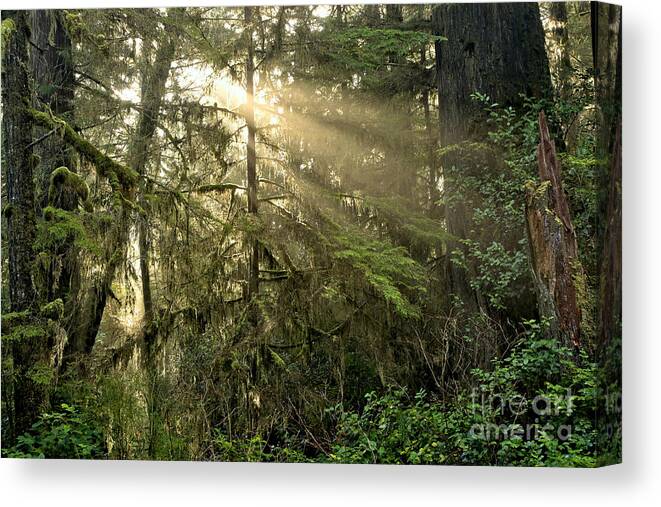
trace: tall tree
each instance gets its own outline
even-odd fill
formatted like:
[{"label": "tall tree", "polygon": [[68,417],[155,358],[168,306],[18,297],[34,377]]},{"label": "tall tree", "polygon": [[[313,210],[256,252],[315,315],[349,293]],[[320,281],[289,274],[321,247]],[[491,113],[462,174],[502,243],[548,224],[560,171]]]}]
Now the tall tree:
[{"label": "tall tree", "polygon": [[[254,77],[255,72],[253,30],[253,19],[255,7],[244,7],[244,14],[246,45],[245,79],[246,83],[246,95],[245,118],[247,129],[247,177],[248,211],[252,216],[256,217],[258,212],[258,197],[257,193],[258,183],[257,168],[255,115],[254,98],[255,94]],[[250,302],[259,292],[259,246],[257,237],[251,238],[249,267],[248,296]]]},{"label": "tall tree", "polygon": [[[31,65],[37,97],[41,104],[47,105],[54,114],[68,121],[72,121],[75,80],[71,40],[64,23],[64,12],[60,10],[36,10],[31,13],[31,40],[32,44]],[[69,147],[57,136],[51,134],[35,145],[34,152],[40,158],[36,173],[38,206],[41,210],[48,205],[48,195],[51,173],[57,168],[63,166],[74,172],[73,150]],[[77,203],[76,193],[69,191],[60,198],[56,204],[61,208],[71,210]],[[35,129],[36,137],[48,134],[48,130],[39,127]]]},{"label": "tall tree", "polygon": [[[28,43],[30,35],[27,11],[2,11],[2,18],[2,97],[3,113],[2,117],[3,163],[7,200],[5,207],[9,281],[9,306],[13,312],[30,312],[34,316],[38,310],[32,278],[32,272],[35,256],[33,248],[36,224],[35,214],[33,173],[35,161],[31,148],[32,122],[26,110],[30,99],[30,81],[28,71]],[[46,335],[42,332],[26,334],[8,344],[12,355],[15,382],[13,388],[13,418],[10,422],[12,433],[21,434],[34,422],[46,399],[45,387],[36,381],[30,374],[33,367],[43,358],[46,345]],[[8,324],[3,318],[3,329]]]},{"label": "tall tree", "polygon": [[[73,122],[75,81],[72,44],[65,22],[65,13],[60,10],[36,10],[31,13],[31,47],[30,58],[35,91],[35,108],[40,109],[46,107],[53,114],[69,122]],[[34,151],[38,161],[35,171],[36,195],[36,212],[40,217],[47,205],[67,211],[74,211],[80,202],[88,198],[88,185],[78,176],[74,151],[54,130],[36,126],[34,130],[35,143]],[[77,249],[71,242],[63,242],[43,252],[48,261],[40,263],[42,286],[37,288],[40,296],[49,302],[59,300],[64,304],[63,329],[71,336],[76,323],[78,291],[80,287],[80,260]],[[71,345],[67,344],[67,353],[72,349]]]},{"label": "tall tree", "polygon": [[598,251],[602,251],[606,226],[605,220],[608,204],[609,168],[614,167],[609,162],[610,155],[613,151],[617,126],[620,122],[621,98],[621,6],[599,2],[591,2],[592,49],[596,111],[597,117],[596,150],[595,154],[600,163],[597,179],[598,186],[597,237]]},{"label": "tall tree", "polygon": [[150,158],[150,150],[159,120],[160,108],[175,51],[174,35],[164,33],[161,40],[157,41],[158,47],[153,60],[148,49],[152,41],[148,41],[144,45],[142,81],[141,86],[141,107],[136,126],[129,148],[129,165],[141,176],[139,203],[142,209],[138,221],[138,243],[144,317],[145,336],[148,344],[153,337],[154,330],[152,329],[154,314],[152,295],[152,288],[149,261],[149,217],[145,195],[152,190],[146,173],[147,165]]},{"label": "tall tree", "polygon": [[9,267],[9,292],[10,304],[13,311],[24,311],[34,304],[34,289],[31,276],[32,264],[34,257],[32,248],[35,232],[34,194],[33,173],[35,160],[30,146],[32,138],[32,122],[26,111],[26,102],[30,97],[28,66],[28,42],[30,34],[26,12],[6,11],[3,17],[3,35],[9,39],[3,50],[2,85],[3,113],[3,151],[6,173],[7,206],[4,211],[7,222],[7,228]]},{"label": "tall tree", "polygon": [[[447,153],[442,159],[445,195],[456,195],[454,184],[468,168],[463,154],[446,149],[466,142],[483,140],[486,129],[481,105],[471,98],[472,93],[479,92],[500,105],[518,107],[522,105],[522,97],[543,97],[548,95],[551,88],[549,69],[538,5],[534,3],[474,3],[439,5],[433,9],[432,24],[434,34],[448,38],[436,44],[436,56],[439,102],[440,145]],[[470,286],[468,278],[472,273],[452,262],[449,267],[452,289],[469,308],[484,307],[481,294]],[[446,203],[446,216],[448,231],[460,240],[469,238],[467,210],[462,200]],[[466,248],[461,242],[453,244],[452,249],[466,252]]]}]

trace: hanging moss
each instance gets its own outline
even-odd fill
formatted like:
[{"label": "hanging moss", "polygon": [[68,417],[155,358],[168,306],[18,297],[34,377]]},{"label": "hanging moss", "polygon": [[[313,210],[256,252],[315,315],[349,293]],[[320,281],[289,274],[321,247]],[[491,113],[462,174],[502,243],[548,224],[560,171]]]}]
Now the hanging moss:
[{"label": "hanging moss", "polygon": [[3,19],[1,25],[1,34],[2,52],[2,56],[4,56],[4,50],[8,45],[13,33],[16,29],[16,25],[12,19]]},{"label": "hanging moss", "polygon": [[50,206],[43,209],[43,216],[44,220],[38,224],[34,248],[38,252],[56,252],[67,245],[73,244],[94,254],[100,254],[101,250],[98,244],[90,238],[82,221],[81,216],[75,213]]},{"label": "hanging moss", "polygon": [[40,310],[42,317],[53,320],[61,320],[64,314],[64,304],[61,297],[42,306]]},{"label": "hanging moss", "polygon": [[50,205],[54,204],[57,194],[63,186],[65,186],[75,192],[82,203],[88,200],[89,194],[89,188],[86,182],[76,173],[70,171],[67,167],[61,166],[56,169],[51,173],[48,194],[48,200]]}]

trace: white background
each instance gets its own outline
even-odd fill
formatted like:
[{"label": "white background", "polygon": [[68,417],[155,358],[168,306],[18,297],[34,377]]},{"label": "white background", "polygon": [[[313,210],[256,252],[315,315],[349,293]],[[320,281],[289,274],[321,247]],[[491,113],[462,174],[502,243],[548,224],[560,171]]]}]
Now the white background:
[{"label": "white background", "polygon": [[[661,498],[660,442],[661,424],[661,378],[661,307],[659,269],[661,258],[659,208],[661,204],[661,113],[659,109],[661,44],[661,2],[654,0],[623,0],[624,177],[624,465],[594,470],[369,466],[190,463],[38,461],[0,460],[0,500],[5,505],[92,505],[120,507],[126,505],[312,505],[413,505],[420,503],[497,506],[595,505],[604,506],[658,505]],[[2,0],[2,8],[179,6],[187,4],[183,0],[141,1],[56,1]],[[245,4],[246,0],[192,0],[189,5]],[[311,3],[289,0],[288,4]]]}]

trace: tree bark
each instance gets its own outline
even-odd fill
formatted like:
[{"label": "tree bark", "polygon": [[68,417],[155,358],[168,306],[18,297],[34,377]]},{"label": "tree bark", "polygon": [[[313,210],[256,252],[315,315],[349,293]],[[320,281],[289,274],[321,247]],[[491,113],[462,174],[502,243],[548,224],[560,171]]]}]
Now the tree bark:
[{"label": "tree bark", "polygon": [[606,403],[600,403],[597,409],[598,427],[600,431],[597,442],[599,455],[607,458],[607,463],[617,462],[621,461],[621,429],[622,419],[621,408],[622,378],[622,217],[622,186],[621,126],[618,126],[615,139],[614,150],[612,154],[603,250],[601,256],[601,266],[600,281],[597,347],[597,363],[599,367],[599,380],[600,398]]},{"label": "tree bark", "polygon": [[[36,10],[31,13],[32,21],[32,38],[31,65],[38,99],[43,104],[47,105],[55,115],[71,123],[74,109],[74,85],[75,81],[71,40],[65,28],[62,10]],[[48,206],[48,194],[51,172],[62,165],[75,172],[73,152],[58,136],[52,135],[35,145],[34,152],[39,158],[39,164],[36,171],[38,211]],[[72,192],[65,192],[56,204],[60,208],[71,210],[77,205],[77,196]],[[38,126],[35,130],[35,137],[40,137],[49,131]]]},{"label": "tree bark", "polygon": [[485,132],[481,105],[471,99],[471,94],[477,91],[487,95],[500,105],[517,107],[523,104],[521,94],[530,97],[548,97],[551,89],[550,75],[538,5],[534,3],[472,3],[468,4],[442,4],[433,9],[432,24],[434,34],[449,39],[437,43],[436,54],[438,78],[441,139],[441,146],[447,146],[480,136]]},{"label": "tree bark", "polygon": [[604,351],[615,338],[621,339],[622,298],[622,212],[622,165],[621,142],[621,127],[617,128],[614,149],[611,159],[610,180],[608,188],[608,200],[605,221],[606,225],[604,247],[602,253],[600,281],[599,330],[599,346]]},{"label": "tree bark", "polygon": [[537,151],[539,175],[542,182],[538,187],[531,186],[527,188],[526,203],[526,216],[531,265],[537,294],[540,316],[549,320],[552,335],[559,339],[563,345],[576,350],[581,347],[581,324],[582,316],[577,285],[583,278],[578,252],[577,239],[571,220],[568,202],[562,186],[560,162],[557,158],[544,113],[539,114],[540,141]]},{"label": "tree bark", "polygon": [[3,114],[2,118],[4,159],[6,170],[7,205],[4,211],[7,222],[9,289],[10,304],[12,311],[23,311],[33,306],[35,296],[31,273],[34,256],[32,245],[34,241],[36,224],[34,208],[34,194],[33,173],[35,160],[31,149],[27,148],[32,138],[32,122],[26,111],[26,102],[30,98],[29,79],[27,68],[28,62],[27,44],[29,37],[29,28],[27,22],[27,12],[6,11],[3,16],[3,20],[12,21],[14,28],[10,34],[7,46],[3,48],[2,86]]},{"label": "tree bark", "polygon": [[[35,257],[33,249],[36,227],[33,174],[35,160],[31,148],[32,123],[27,111],[30,94],[28,67],[28,43],[30,31],[26,11],[3,11],[3,32],[10,24],[9,33],[2,47],[2,98],[3,114],[2,119],[3,165],[7,196],[7,203],[4,209],[8,258],[9,286],[9,306],[12,312],[30,311],[34,315],[36,308],[36,296],[32,279],[32,268]],[[29,371],[44,358],[47,345],[45,332],[37,336],[25,336],[7,343],[13,359],[14,382],[13,387],[13,410],[7,411],[12,417],[9,423],[11,436],[19,435],[28,429],[35,420],[47,399],[45,386],[32,379]]]},{"label": "tree bark", "polygon": [[[37,98],[36,109],[42,109],[45,104],[52,113],[69,122],[73,121],[75,80],[71,39],[64,25],[63,12],[59,10],[36,10],[31,13],[31,31],[32,49],[30,56]],[[65,177],[54,195],[50,195],[52,175],[56,168],[65,167],[72,173],[77,173],[73,149],[51,130],[41,126],[34,126],[34,138],[45,137],[33,147],[38,163],[35,174],[36,190],[36,213],[41,215],[43,209],[50,205],[69,211],[76,210],[81,196]],[[48,301],[61,299],[65,306],[63,325],[69,338],[73,335],[79,313],[77,292],[80,287],[79,258],[73,245],[66,245],[48,253],[52,260],[44,270],[45,286],[37,288],[41,296]],[[66,349],[70,350],[75,340],[68,338]]]},{"label": "tree bark", "polygon": [[[605,219],[607,211],[609,180],[609,156],[613,151],[616,131],[620,116],[621,104],[621,6],[591,1],[591,20],[595,98],[597,118],[597,137],[595,149],[595,155],[600,164],[597,179],[598,196],[597,223],[597,251],[603,251],[606,224]],[[602,270],[600,264],[597,269]]]},{"label": "tree bark", "polygon": [[[254,107],[254,45],[252,33],[253,13],[253,7],[244,7],[244,14],[247,48],[246,67],[246,98],[245,119],[247,127],[247,178],[248,200],[248,212],[256,217],[258,210],[258,195],[257,190],[258,182],[256,164],[256,145],[255,141],[256,131]],[[248,291],[248,301],[252,300],[259,292],[259,247],[257,239],[253,237],[250,243],[250,251]]]}]

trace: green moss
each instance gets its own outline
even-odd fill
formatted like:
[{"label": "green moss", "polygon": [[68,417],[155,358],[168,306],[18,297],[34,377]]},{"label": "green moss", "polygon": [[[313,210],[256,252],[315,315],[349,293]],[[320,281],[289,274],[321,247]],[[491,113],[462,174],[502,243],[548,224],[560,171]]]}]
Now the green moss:
[{"label": "green moss", "polygon": [[43,216],[44,220],[38,224],[34,248],[38,252],[56,252],[66,246],[73,244],[78,247],[86,250],[93,254],[100,254],[100,246],[90,238],[82,221],[80,215],[72,212],[50,206],[43,209]]},{"label": "green moss", "polygon": [[13,326],[22,324],[28,321],[30,314],[29,310],[18,312],[13,312],[7,313],[2,315],[2,324],[3,330],[8,330]]},{"label": "green moss", "polygon": [[82,202],[88,201],[89,193],[89,188],[86,182],[77,174],[70,171],[67,167],[61,166],[54,170],[51,174],[48,194],[49,204],[53,204],[57,193],[62,186],[65,186],[74,191]]},{"label": "green moss", "polygon": [[12,19],[3,19],[1,25],[1,40],[2,48],[0,52],[3,57],[4,55],[4,51],[8,44],[12,36],[16,29],[16,25]]},{"label": "green moss", "polygon": [[138,175],[136,171],[124,165],[117,162],[103,153],[97,148],[78,134],[67,122],[55,116],[51,113],[43,112],[28,107],[27,111],[35,123],[49,129],[56,129],[64,141],[75,149],[78,153],[95,166],[100,175],[108,179],[114,191],[118,191],[120,187],[125,190],[133,189],[138,180]]},{"label": "green moss", "polygon": [[576,290],[577,303],[581,311],[581,331],[586,337],[593,338],[596,334],[596,328],[594,320],[594,308],[596,303],[596,299],[587,281],[587,278],[579,259],[574,259],[571,265],[572,271],[572,277]]},{"label": "green moss", "polygon": [[40,312],[43,317],[54,320],[59,320],[63,318],[64,312],[64,305],[62,300],[63,299],[59,298],[46,304],[41,307]]}]

